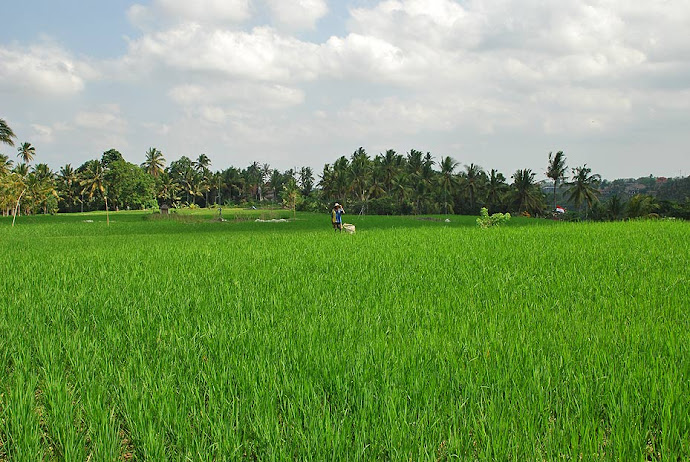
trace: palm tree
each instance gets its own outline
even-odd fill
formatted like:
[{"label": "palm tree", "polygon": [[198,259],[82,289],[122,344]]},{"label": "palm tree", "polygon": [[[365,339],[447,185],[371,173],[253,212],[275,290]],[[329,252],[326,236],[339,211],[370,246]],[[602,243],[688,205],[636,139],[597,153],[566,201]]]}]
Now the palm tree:
[{"label": "palm tree", "polygon": [[29,168],[28,164],[24,163],[20,163],[15,165],[12,171],[20,175],[26,177],[29,173]]},{"label": "palm tree", "polygon": [[453,207],[452,192],[457,187],[458,183],[457,177],[454,173],[455,168],[459,165],[454,159],[447,155],[446,157],[441,159],[440,165],[439,186],[440,192],[442,196],[442,206],[446,215],[448,212],[448,206],[450,206],[452,212]]},{"label": "palm tree", "polygon": [[146,153],[146,157],[145,162],[141,165],[148,173],[155,177],[159,176],[163,170],[166,160],[160,150],[150,147]]},{"label": "palm tree", "polygon": [[0,119],[0,143],[7,144],[11,146],[14,146],[13,138],[16,138],[16,136],[10,127],[9,127],[4,119]]},{"label": "palm tree", "polygon": [[180,200],[180,197],[176,194],[179,192],[180,188],[179,184],[175,182],[173,178],[167,173],[163,172],[159,178],[158,189],[157,196],[165,203],[169,202],[171,203]]},{"label": "palm tree", "polygon": [[366,209],[366,205],[370,195],[370,189],[373,170],[373,166],[370,158],[364,149],[361,147],[355,151],[351,157],[348,175],[350,180],[350,184],[349,188],[361,203],[360,215],[364,214]]},{"label": "palm tree", "polygon": [[197,171],[201,173],[208,169],[209,168],[211,164],[211,160],[210,159],[207,155],[203,153],[199,155],[197,159],[194,163],[194,165]]},{"label": "palm tree", "polygon": [[623,204],[618,195],[614,195],[610,197],[606,204],[606,214],[610,220],[618,220],[621,216],[623,212]]},{"label": "palm tree", "polygon": [[470,212],[474,214],[479,211],[474,209],[476,209],[476,199],[481,189],[486,178],[486,174],[480,166],[471,163],[471,164],[465,166],[466,170],[462,174],[462,187],[469,199],[470,205]]},{"label": "palm tree", "polygon": [[487,182],[486,193],[486,199],[490,209],[494,213],[496,208],[502,206],[506,191],[509,189],[503,174],[492,168]]},{"label": "palm tree", "polygon": [[581,208],[583,203],[587,205],[585,212],[585,217],[587,214],[587,209],[591,208],[592,204],[598,201],[599,190],[596,188],[601,180],[600,174],[591,174],[591,169],[585,166],[574,168],[572,170],[573,176],[573,180],[567,184],[571,187],[568,189],[569,197],[569,201],[573,202],[577,208]]},{"label": "palm tree", "polygon": [[199,186],[200,191],[204,194],[205,200],[205,207],[208,207],[208,194],[211,188],[210,181],[212,175],[208,167],[211,165],[211,160],[207,155],[202,153],[198,157],[196,162],[193,163],[200,177]]},{"label": "palm tree", "polygon": [[35,147],[30,144],[32,143],[24,142],[18,148],[18,157],[22,159],[23,163],[28,164],[32,161],[35,155]]},{"label": "palm tree", "polygon": [[[301,191],[304,196],[309,196],[312,191],[314,183],[313,170],[309,167],[301,167],[299,175],[299,182],[301,187]],[[263,165],[267,167],[267,164]],[[266,178],[266,176],[263,177]]]},{"label": "palm tree", "polygon": [[513,189],[513,206],[517,211],[524,212],[534,215],[541,211],[543,204],[543,199],[541,191],[538,186],[534,181],[535,174],[528,168],[523,170],[518,170],[512,175],[513,181],[512,187]]},{"label": "palm tree", "polygon": [[86,167],[83,173],[83,178],[81,182],[82,188],[82,192],[87,194],[88,199],[92,199],[95,195],[99,194],[104,197],[107,221],[109,226],[107,194],[105,187],[105,172],[102,163],[97,160],[92,160],[86,163]]},{"label": "palm tree", "polygon": [[647,194],[636,194],[629,201],[626,208],[628,217],[633,218],[643,217],[655,212],[659,209],[659,205],[655,197]]},{"label": "palm tree", "polygon": [[61,168],[58,177],[58,186],[64,200],[68,205],[71,212],[77,199],[77,194],[75,187],[80,182],[77,174],[70,164],[67,164]]},{"label": "palm tree", "polygon": [[0,154],[0,177],[9,174],[12,168],[12,166],[13,162],[6,155],[2,154]]},{"label": "palm tree", "polygon": [[556,197],[556,193],[559,180],[563,180],[564,178],[567,167],[565,163],[565,157],[562,151],[558,151],[552,158],[552,152],[549,153],[549,162],[546,174],[548,178],[552,179],[554,183],[553,188],[553,210],[555,210],[557,206]]}]

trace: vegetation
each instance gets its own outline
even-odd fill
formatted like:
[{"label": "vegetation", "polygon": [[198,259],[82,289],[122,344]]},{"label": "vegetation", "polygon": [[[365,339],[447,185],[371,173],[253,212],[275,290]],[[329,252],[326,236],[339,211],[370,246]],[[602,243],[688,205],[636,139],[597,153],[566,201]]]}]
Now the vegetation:
[{"label": "vegetation", "polygon": [[[0,154],[0,209],[7,215],[105,210],[107,201],[114,210],[154,209],[164,203],[175,208],[196,207],[275,205],[288,207],[296,211],[327,211],[336,200],[354,214],[404,215],[411,214],[457,214],[478,215],[484,206],[491,212],[575,220],[588,219],[602,220],[662,216],[690,218],[690,177],[682,179],[663,179],[643,178],[632,184],[618,180],[611,182],[604,181],[586,165],[572,169],[572,178],[566,178],[566,158],[563,152],[549,153],[546,174],[552,183],[537,183],[533,169],[519,169],[510,176],[512,182],[508,183],[504,174],[494,169],[487,171],[475,163],[463,166],[449,155],[436,160],[430,153],[412,149],[404,156],[393,150],[371,157],[361,146],[350,157],[342,156],[331,164],[326,164],[318,180],[310,167],[280,171],[254,161],[246,168],[230,167],[224,170],[211,170],[211,159],[202,153],[194,160],[184,155],[166,166],[166,159],[159,149],[151,147],[145,152],[145,161],[139,166],[126,161],[118,150],[112,149],[76,168],[67,163],[56,174],[45,164],[30,165],[36,155],[36,148],[26,141],[17,150],[21,162],[15,165],[7,156]],[[14,135],[5,122],[1,120],[0,131],[4,143],[13,144]],[[643,207],[637,207],[636,193],[650,196]],[[565,215],[553,214],[559,204],[571,210]],[[547,193],[553,196],[553,206],[547,206]]]},{"label": "vegetation", "polygon": [[0,219],[0,281],[0,460],[578,460],[687,460],[690,456],[690,373],[688,223],[676,221],[574,224],[514,217],[504,226],[486,233],[475,226],[474,218],[437,215],[433,221],[409,217],[350,217],[357,226],[357,235],[333,234],[327,215],[298,213],[295,222],[255,224],[254,219],[273,212],[223,209],[227,222],[214,221],[213,211],[177,211],[170,219],[148,212],[115,212],[108,228],[102,213],[26,217],[12,230],[9,218]]}]

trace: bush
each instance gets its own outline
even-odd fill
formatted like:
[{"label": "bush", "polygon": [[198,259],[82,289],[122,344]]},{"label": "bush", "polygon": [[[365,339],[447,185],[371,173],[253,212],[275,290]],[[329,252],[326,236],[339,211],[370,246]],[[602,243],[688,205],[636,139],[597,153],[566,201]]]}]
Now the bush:
[{"label": "bush", "polygon": [[502,214],[504,213],[496,213],[489,216],[487,207],[482,207],[480,211],[480,217],[476,221],[478,226],[485,229],[495,226],[499,226],[508,222],[511,217],[510,213]]}]

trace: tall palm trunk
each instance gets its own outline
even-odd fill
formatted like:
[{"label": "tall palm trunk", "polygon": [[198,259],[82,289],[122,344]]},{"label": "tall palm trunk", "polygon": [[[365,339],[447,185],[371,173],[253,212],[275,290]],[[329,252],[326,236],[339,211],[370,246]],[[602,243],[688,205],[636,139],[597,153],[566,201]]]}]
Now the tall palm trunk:
[{"label": "tall palm trunk", "polygon": [[13,220],[12,222],[12,226],[13,228],[15,223],[16,217],[18,212],[20,212],[20,201],[26,190],[26,188],[23,189],[25,190],[23,190],[18,198],[14,212]]}]

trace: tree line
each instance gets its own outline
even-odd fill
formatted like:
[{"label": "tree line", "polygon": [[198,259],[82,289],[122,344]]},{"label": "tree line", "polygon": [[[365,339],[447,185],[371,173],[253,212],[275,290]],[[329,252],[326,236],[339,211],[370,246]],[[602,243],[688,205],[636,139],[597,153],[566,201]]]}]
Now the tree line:
[{"label": "tree line", "polygon": [[[54,172],[44,163],[32,164],[37,150],[29,143],[23,143],[17,147],[17,162],[0,153],[0,209],[4,215],[155,208],[164,203],[176,208],[225,206],[280,205],[305,211],[327,211],[336,201],[345,205],[350,213],[371,214],[477,214],[485,206],[491,213],[506,212],[528,216],[556,216],[567,219],[618,219],[658,214],[690,218],[690,192],[681,202],[661,203],[652,195],[638,194],[628,199],[615,194],[601,201],[601,187],[607,183],[587,165],[568,168],[564,152],[549,153],[545,172],[551,183],[537,182],[535,172],[531,168],[518,169],[508,178],[496,169],[486,170],[474,163],[462,166],[450,156],[434,159],[431,153],[413,149],[402,155],[391,149],[372,157],[361,146],[349,156],[343,156],[324,166],[318,182],[309,166],[282,171],[254,161],[247,167],[211,171],[211,159],[203,153],[194,159],[184,156],[168,164],[162,152],[153,147],[148,150],[141,165],[130,163],[115,149],[108,150],[98,159],[90,160],[75,168],[68,164]],[[16,137],[4,120],[0,119],[0,142],[12,146]],[[562,206],[568,213],[556,213]]]}]

